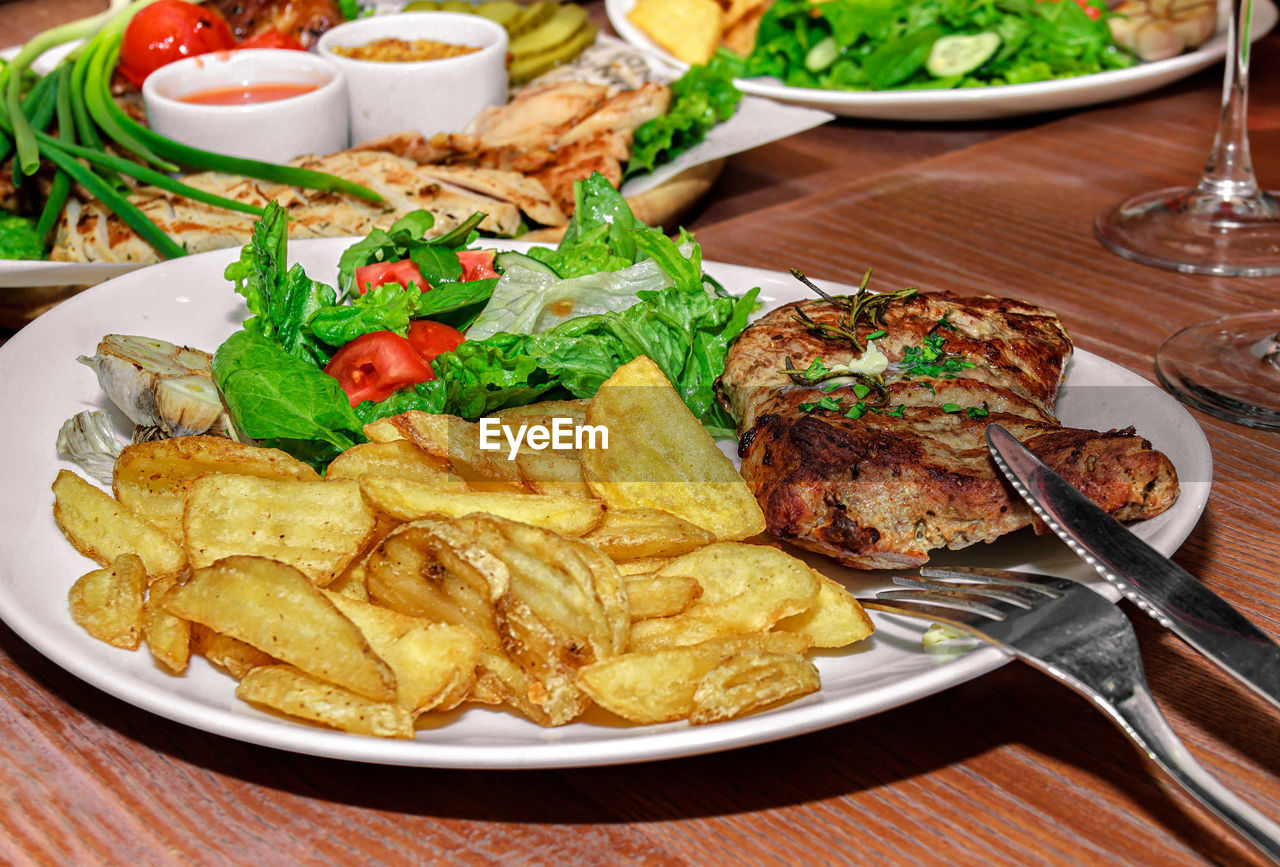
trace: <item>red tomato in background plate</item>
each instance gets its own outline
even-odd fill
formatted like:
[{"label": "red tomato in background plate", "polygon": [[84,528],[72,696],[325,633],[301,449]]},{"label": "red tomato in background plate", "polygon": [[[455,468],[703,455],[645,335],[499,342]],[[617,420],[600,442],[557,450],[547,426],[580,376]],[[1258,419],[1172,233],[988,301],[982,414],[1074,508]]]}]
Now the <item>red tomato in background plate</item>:
[{"label": "red tomato in background plate", "polygon": [[250,49],[283,49],[305,51],[304,46],[294,37],[280,30],[272,28],[267,29],[248,37],[239,43],[239,48]]},{"label": "red tomato in background plate", "polygon": [[495,251],[491,250],[463,250],[457,252],[463,271],[460,280],[464,282],[469,281],[488,278],[495,278],[499,276],[493,266]]},{"label": "red tomato in background plate", "polygon": [[407,288],[411,282],[417,285],[421,291],[430,290],[431,286],[423,277],[417,266],[410,259],[397,262],[388,262],[376,263],[356,268],[354,273],[356,285],[360,294],[364,294],[371,288],[381,286],[387,283],[398,283]]},{"label": "red tomato in background plate", "polygon": [[323,369],[325,373],[336,378],[353,407],[366,400],[381,401],[400,388],[436,378],[433,370],[419,355],[409,340],[389,331],[378,331],[365,334],[351,341],[340,349]]},{"label": "red tomato in background plate", "polygon": [[237,47],[237,43],[226,20],[215,10],[179,0],[158,0],[137,13],[128,24],[124,34],[118,70],[131,82],[140,87],[150,73],[161,66],[183,58]]},{"label": "red tomato in background plate", "polygon": [[407,339],[424,362],[430,362],[440,354],[454,350],[466,339],[460,331],[442,323],[429,320],[416,320],[410,323]]}]

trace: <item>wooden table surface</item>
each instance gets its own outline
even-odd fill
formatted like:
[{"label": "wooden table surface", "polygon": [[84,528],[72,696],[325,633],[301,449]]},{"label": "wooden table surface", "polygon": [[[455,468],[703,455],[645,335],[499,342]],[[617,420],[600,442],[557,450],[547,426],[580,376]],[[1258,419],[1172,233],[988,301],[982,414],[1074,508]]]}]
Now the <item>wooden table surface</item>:
[{"label": "wooden table surface", "polygon": [[[7,863],[391,864],[426,862],[545,864],[1124,863],[1260,863],[1252,853],[1173,787],[1088,702],[1019,663],[915,703],[813,734],[725,753],[638,765],[554,771],[480,772],[383,767],[283,753],[215,736],[150,715],[76,680],[0,626],[0,861]],[[1012,294],[1057,310],[1080,346],[1152,379],[1152,354],[1167,334],[1208,317],[1280,305],[1280,280],[1177,275],[1128,263],[1104,250],[1092,237],[1091,219],[1126,194],[1194,180],[1209,148],[1221,87],[1216,68],[1149,95],[1071,113],[971,124],[935,126],[844,120],[731,159],[715,188],[686,218],[709,258],[774,269],[797,266],[816,279],[854,281],[874,266],[876,285]],[[1274,636],[1280,636],[1280,438],[1197,415],[1212,445],[1215,473],[1207,512],[1174,558]],[[1132,608],[1155,697],[1195,756],[1264,813],[1280,820],[1280,718]],[[1280,188],[1280,36],[1272,35],[1255,52],[1250,130],[1259,177]],[[92,3],[21,0],[0,5],[0,33],[11,43]]]}]

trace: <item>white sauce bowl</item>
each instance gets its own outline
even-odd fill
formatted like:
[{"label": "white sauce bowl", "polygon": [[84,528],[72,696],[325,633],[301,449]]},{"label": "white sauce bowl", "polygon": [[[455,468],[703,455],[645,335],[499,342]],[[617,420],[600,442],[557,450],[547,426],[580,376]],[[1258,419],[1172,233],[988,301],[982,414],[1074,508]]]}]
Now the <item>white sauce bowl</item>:
[{"label": "white sauce bowl", "polygon": [[[484,107],[506,103],[508,75],[506,67],[508,40],[504,27],[478,15],[429,11],[370,16],[341,24],[322,35],[317,46],[321,55],[341,68],[349,86],[351,140],[356,143],[390,133],[413,129],[427,136],[442,132],[460,132]],[[385,62],[358,60],[333,53],[333,47],[354,48],[385,37],[410,41],[422,39],[478,47],[478,51],[455,57],[413,62]]]},{"label": "white sauce bowl", "polygon": [[[346,148],[349,143],[347,86],[341,68],[324,57],[303,51],[276,49],[240,49],[187,58],[158,68],[147,77],[142,89],[149,125],[157,132],[182,143],[205,150],[281,164],[305,154],[326,155]],[[272,84],[297,85],[318,85],[315,90],[272,101],[232,105],[214,105],[185,102],[181,99],[204,91]]]}]

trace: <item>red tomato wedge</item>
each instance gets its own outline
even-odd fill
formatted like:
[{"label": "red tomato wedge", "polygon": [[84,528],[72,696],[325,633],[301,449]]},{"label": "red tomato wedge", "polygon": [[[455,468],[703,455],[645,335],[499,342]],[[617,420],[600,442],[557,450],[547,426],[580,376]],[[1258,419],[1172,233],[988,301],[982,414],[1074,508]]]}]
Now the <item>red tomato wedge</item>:
[{"label": "red tomato wedge", "polygon": [[401,388],[436,378],[433,370],[419,355],[409,340],[389,331],[379,331],[365,334],[353,340],[341,348],[324,368],[325,373],[336,378],[353,408],[365,400],[380,401]]},{"label": "red tomato wedge", "polygon": [[463,271],[460,280],[464,282],[481,279],[500,277],[493,266],[495,251],[491,250],[463,250],[457,252]]},{"label": "red tomato wedge", "polygon": [[283,49],[305,51],[304,46],[294,37],[280,30],[273,28],[269,28],[246,38],[239,44],[239,48],[252,49]]},{"label": "red tomato wedge", "polygon": [[452,351],[465,341],[464,335],[459,331],[445,324],[429,320],[415,320],[410,324],[407,339],[424,362],[429,363],[442,353]]},{"label": "red tomato wedge", "polygon": [[158,0],[137,13],[128,24],[123,37],[118,69],[125,78],[140,87],[150,73],[161,66],[187,57],[236,48],[237,43],[227,22],[216,10],[180,0]]},{"label": "red tomato wedge", "polygon": [[418,286],[420,291],[426,291],[432,288],[424,278],[416,265],[410,259],[396,262],[387,262],[375,263],[356,268],[354,273],[356,285],[360,294],[364,294],[371,288],[394,282],[407,288],[412,283]]}]

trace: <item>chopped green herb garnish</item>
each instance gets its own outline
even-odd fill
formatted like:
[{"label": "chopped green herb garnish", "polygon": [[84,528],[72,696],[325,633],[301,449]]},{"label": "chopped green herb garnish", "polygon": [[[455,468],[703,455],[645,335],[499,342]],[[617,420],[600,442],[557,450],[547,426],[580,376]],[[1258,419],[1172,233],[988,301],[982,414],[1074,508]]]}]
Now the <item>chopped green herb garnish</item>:
[{"label": "chopped green herb garnish", "polygon": [[883,325],[884,311],[891,302],[910,298],[919,292],[916,287],[910,287],[883,294],[872,294],[867,292],[871,271],[867,270],[854,295],[830,295],[813,283],[798,269],[792,268],[790,274],[844,313],[833,326],[816,322],[798,306],[795,310],[795,317],[807,328],[820,336],[830,339],[844,339],[860,350],[865,349],[856,332],[860,320],[871,326]]},{"label": "chopped green herb garnish", "polygon": [[831,371],[826,367],[821,356],[817,356],[803,372],[803,376],[807,379],[815,381],[821,378]]},{"label": "chopped green herb garnish", "polygon": [[959,404],[951,403],[944,403],[942,406],[943,411],[949,413],[955,413],[959,412],[963,409]]},{"label": "chopped green herb garnish", "polygon": [[860,401],[851,407],[844,413],[844,417],[851,419],[858,419],[863,415],[867,408],[864,401]]},{"label": "chopped green herb garnish", "polygon": [[966,411],[969,417],[973,419],[980,419],[985,418],[989,415],[989,411],[984,407],[969,407]]},{"label": "chopped green herb garnish", "polygon": [[842,398],[834,398],[827,396],[823,396],[820,400],[813,402],[806,402],[799,404],[799,408],[806,413],[811,412],[815,409],[822,409],[837,412],[841,409]]},{"label": "chopped green herb garnish", "polygon": [[920,346],[912,347],[904,347],[902,360],[899,364],[899,368],[905,376],[913,376],[937,378],[953,378],[955,374],[965,369],[976,367],[975,363],[946,353],[944,348],[945,338],[936,332],[928,334]]},{"label": "chopped green herb garnish", "polygon": [[859,398],[864,398],[871,392],[871,388],[863,383],[859,382],[855,382],[852,386],[852,389],[855,395]]},{"label": "chopped green herb garnish", "polygon": [[887,330],[881,329],[870,333],[866,335],[866,339],[871,340],[879,339],[885,337],[887,334]]}]

